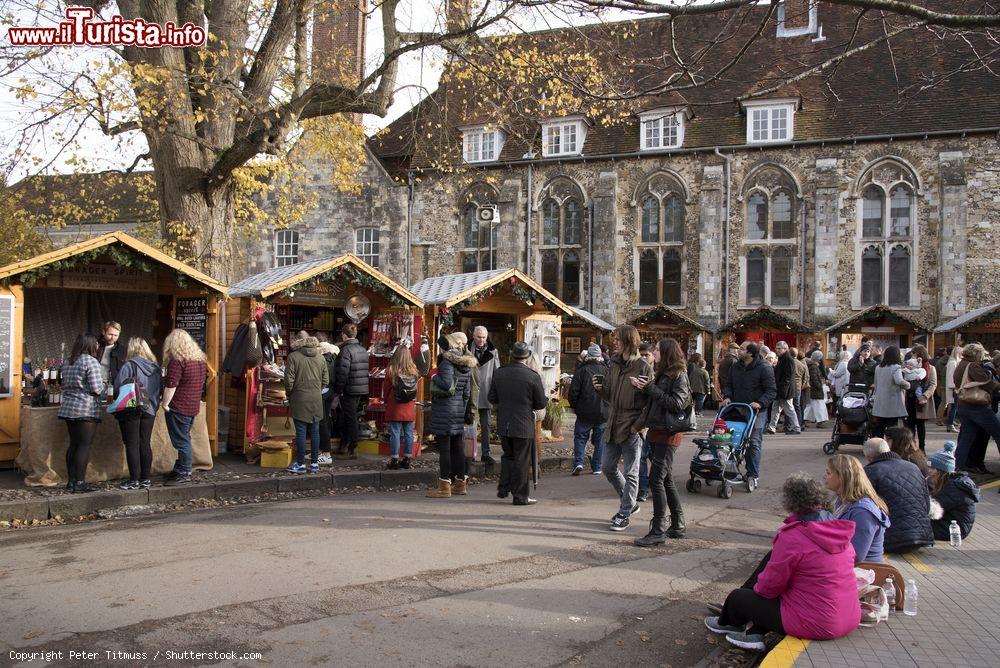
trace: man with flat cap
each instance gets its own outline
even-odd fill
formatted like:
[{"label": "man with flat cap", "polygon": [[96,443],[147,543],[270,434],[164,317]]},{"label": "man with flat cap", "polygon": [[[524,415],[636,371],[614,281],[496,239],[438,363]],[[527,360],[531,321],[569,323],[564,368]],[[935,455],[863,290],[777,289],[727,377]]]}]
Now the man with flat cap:
[{"label": "man with flat cap", "polygon": [[501,471],[498,486],[498,498],[505,498],[512,493],[514,505],[529,505],[537,502],[529,496],[529,466],[535,434],[534,411],[547,407],[547,400],[541,378],[537,372],[528,367],[526,363],[533,352],[525,342],[519,341],[513,345],[511,363],[494,371],[488,397],[489,401],[497,409],[497,431],[502,443]]}]

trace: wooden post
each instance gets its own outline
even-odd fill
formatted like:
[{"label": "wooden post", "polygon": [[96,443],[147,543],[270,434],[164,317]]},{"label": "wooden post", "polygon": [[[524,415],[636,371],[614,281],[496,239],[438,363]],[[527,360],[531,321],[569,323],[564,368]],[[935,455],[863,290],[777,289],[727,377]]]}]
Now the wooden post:
[{"label": "wooden post", "polygon": [[206,336],[206,355],[208,362],[208,374],[206,382],[206,419],[212,455],[215,458],[219,452],[218,439],[219,385],[218,381],[220,362],[219,356],[220,350],[220,307],[218,297],[210,294],[207,301]]},{"label": "wooden post", "polygon": [[24,291],[21,285],[12,285],[5,288],[0,286],[0,296],[12,296],[14,307],[11,325],[13,345],[11,347],[10,363],[12,368],[12,377],[11,396],[0,399],[0,462],[11,462],[16,459],[20,448],[20,418],[22,394],[23,334],[24,308]]}]

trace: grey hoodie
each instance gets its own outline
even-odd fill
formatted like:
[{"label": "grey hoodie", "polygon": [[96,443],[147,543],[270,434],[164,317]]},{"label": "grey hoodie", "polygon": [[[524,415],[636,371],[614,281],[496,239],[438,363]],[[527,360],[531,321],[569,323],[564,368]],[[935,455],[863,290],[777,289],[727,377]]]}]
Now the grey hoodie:
[{"label": "grey hoodie", "polygon": [[143,358],[135,357],[126,361],[122,366],[114,383],[114,393],[116,397],[121,386],[128,379],[134,377],[145,393],[149,400],[149,404],[143,412],[156,416],[162,397],[162,371],[158,365]]}]

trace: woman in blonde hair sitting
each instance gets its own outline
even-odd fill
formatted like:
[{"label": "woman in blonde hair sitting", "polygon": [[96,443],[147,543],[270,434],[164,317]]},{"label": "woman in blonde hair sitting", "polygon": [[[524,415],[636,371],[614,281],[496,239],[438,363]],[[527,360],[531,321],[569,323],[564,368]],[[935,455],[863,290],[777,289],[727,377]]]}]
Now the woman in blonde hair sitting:
[{"label": "woman in blonde hair sitting", "polygon": [[150,488],[150,472],[152,460],[151,438],[155,417],[160,404],[162,392],[162,373],[155,357],[146,341],[140,337],[133,337],[128,342],[126,360],[114,381],[114,396],[118,396],[119,388],[127,382],[134,382],[137,389],[142,391],[149,402],[140,409],[132,409],[118,412],[114,415],[118,420],[126,453],[126,457],[130,478],[119,485],[122,490]]},{"label": "woman in blonde hair sitting", "polygon": [[829,458],[824,476],[826,487],[836,495],[837,499],[834,515],[837,519],[851,520],[855,523],[854,535],[851,541],[855,551],[855,562],[882,562],[885,531],[890,525],[887,506],[875,490],[867,476],[859,460],[849,455],[839,454]]},{"label": "woman in blonde hair sitting", "polygon": [[192,337],[184,329],[175,329],[166,338],[164,343],[163,362],[167,372],[162,404],[164,408],[168,433],[172,444],[179,453],[173,470],[164,483],[168,486],[183,485],[191,482],[193,456],[190,432],[195,418],[199,412],[204,385],[207,377],[206,357]]}]

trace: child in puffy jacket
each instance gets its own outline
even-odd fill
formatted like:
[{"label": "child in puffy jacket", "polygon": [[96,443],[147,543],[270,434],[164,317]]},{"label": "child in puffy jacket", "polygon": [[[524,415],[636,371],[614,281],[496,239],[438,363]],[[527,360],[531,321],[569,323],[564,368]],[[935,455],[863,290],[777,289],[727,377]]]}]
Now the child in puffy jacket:
[{"label": "child in puffy jacket", "polygon": [[975,520],[975,505],[980,499],[980,490],[965,471],[956,471],[954,453],[956,446],[955,442],[949,441],[944,444],[944,449],[930,456],[927,461],[931,468],[928,478],[932,498],[940,504],[944,514],[938,519],[931,520],[935,541],[950,541],[950,525],[953,520],[958,523],[963,540],[969,535]]}]

